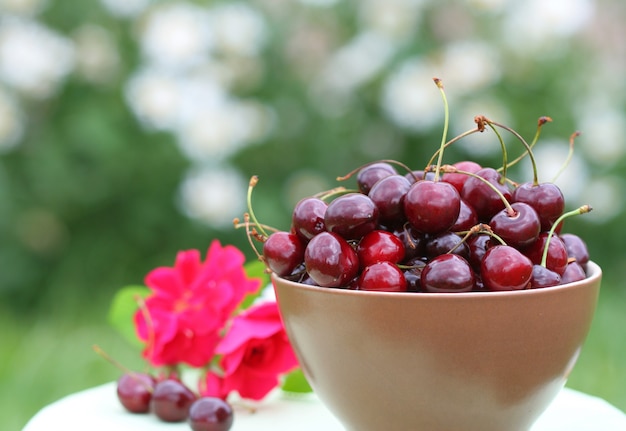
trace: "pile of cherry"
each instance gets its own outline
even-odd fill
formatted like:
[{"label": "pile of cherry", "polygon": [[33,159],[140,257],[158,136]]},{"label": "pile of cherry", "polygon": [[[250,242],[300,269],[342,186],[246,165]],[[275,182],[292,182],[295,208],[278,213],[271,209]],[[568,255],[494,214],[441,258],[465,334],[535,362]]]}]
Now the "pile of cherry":
[{"label": "pile of cherry", "polygon": [[129,371],[122,375],[117,382],[117,394],[120,402],[130,413],[154,413],[156,417],[165,422],[180,422],[187,421],[193,431],[228,431],[232,426],[234,418],[232,407],[225,401],[219,398],[211,397],[199,397],[187,386],[177,378],[168,378],[158,379],[147,373],[133,372]]},{"label": "pile of cherry", "polygon": [[[357,189],[340,188],[303,199],[294,207],[290,231],[274,231],[264,236],[257,231],[265,229],[257,223],[248,231],[263,242],[262,259],[270,270],[280,276],[302,283],[333,288],[398,292],[454,292],[515,290],[541,288],[574,282],[586,278],[586,267],[589,257],[586,245],[579,236],[561,231],[566,217],[591,211],[588,205],[564,213],[565,200],[561,190],[552,182],[536,182],[516,183],[503,176],[502,170],[482,166],[472,161],[463,161],[450,165],[432,165],[421,171],[407,170],[405,165],[391,161],[378,161],[355,170]],[[527,156],[532,155],[527,145]]]}]

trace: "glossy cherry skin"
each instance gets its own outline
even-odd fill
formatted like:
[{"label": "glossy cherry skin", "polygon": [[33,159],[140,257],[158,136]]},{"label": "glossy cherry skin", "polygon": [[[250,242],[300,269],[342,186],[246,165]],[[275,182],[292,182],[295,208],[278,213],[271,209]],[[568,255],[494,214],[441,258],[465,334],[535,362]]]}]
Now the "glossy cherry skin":
[{"label": "glossy cherry skin", "polygon": [[393,234],[401,240],[404,246],[406,260],[425,256],[426,251],[425,247],[426,241],[426,236],[416,230],[408,224],[405,225],[393,231]]},{"label": "glossy cherry skin", "polygon": [[564,243],[567,251],[568,257],[575,260],[579,264],[585,269],[590,257],[588,249],[586,243],[577,235],[569,233],[564,233],[559,236]]},{"label": "glossy cherry skin", "polygon": [[307,272],[316,284],[323,287],[345,287],[357,275],[359,268],[359,260],[356,252],[346,240],[337,234],[330,232],[322,232],[313,238],[307,245],[305,251],[304,260]]},{"label": "glossy cherry skin", "polygon": [[565,199],[559,187],[552,183],[542,183],[535,185],[531,183],[524,183],[517,186],[513,192],[512,200],[516,202],[523,202],[533,207],[536,211],[539,217],[542,231],[548,231],[557,219],[562,215],[565,205]]},{"label": "glossy cherry skin", "polygon": [[147,413],[150,408],[150,404],[152,397],[152,393],[157,382],[155,377],[146,373],[133,372],[124,374],[117,380],[117,395],[119,400],[126,410],[133,413]]},{"label": "glossy cherry skin", "polygon": [[480,274],[482,260],[487,250],[495,245],[490,235],[484,234],[472,235],[467,241],[467,243],[469,250],[469,258],[468,260],[473,269]]},{"label": "glossy cherry skin", "polygon": [[444,293],[467,292],[473,290],[475,281],[475,275],[468,262],[463,258],[454,254],[443,254],[432,259],[426,264],[421,273],[421,286],[424,291],[435,293]]},{"label": "glossy cherry skin", "polygon": [[564,284],[584,280],[587,276],[584,269],[581,265],[574,261],[569,263],[563,273],[561,277],[561,283]]},{"label": "glossy cherry skin", "polygon": [[417,231],[424,233],[435,233],[442,232],[449,229],[455,222],[459,216],[460,208],[460,197],[458,192],[451,184],[441,181],[422,180],[413,184],[405,196],[404,205],[404,211],[408,221]]},{"label": "glossy cherry skin", "polygon": [[324,218],[327,207],[327,203],[319,198],[312,197],[308,197],[300,200],[295,206],[292,215],[292,226],[293,230],[305,243],[319,233],[325,230]]},{"label": "glossy cherry skin", "polygon": [[[499,195],[483,181],[475,177],[471,177],[466,180],[463,186],[461,197],[467,201],[474,209],[478,217],[480,222],[488,222],[496,213],[504,208],[504,203]],[[507,201],[511,202],[512,195],[508,187],[501,182],[502,176],[494,168],[484,168],[475,173],[488,182],[499,190]]]},{"label": "glossy cherry skin", "polygon": [[519,248],[528,246],[536,241],[540,233],[541,227],[539,216],[533,207],[523,202],[517,202],[510,205],[514,213],[510,213],[508,209],[504,209],[495,214],[492,218],[489,224],[493,231],[499,236],[509,245]]},{"label": "glossy cherry skin", "polygon": [[324,221],[327,231],[336,233],[346,239],[351,240],[357,240],[378,227],[379,210],[371,199],[366,195],[359,193],[348,193],[337,198],[328,204],[325,214]]},{"label": "glossy cherry skin", "polygon": [[[460,194],[466,181],[471,177],[466,174],[462,173],[446,173],[442,176],[442,180],[447,182],[451,184],[456,188]],[[465,172],[475,173],[482,169],[482,166],[475,162],[471,161],[459,161],[461,162],[454,163],[453,166],[458,169]]]},{"label": "glossy cherry skin", "polygon": [[379,162],[377,163],[373,163],[366,166],[359,170],[357,174],[357,185],[362,194],[368,194],[373,185],[381,179],[390,175],[398,174],[396,170],[391,164],[384,162]]},{"label": "glossy cherry skin", "polygon": [[412,185],[406,177],[399,175],[392,175],[379,180],[371,189],[368,195],[375,204],[379,210],[379,222],[388,226],[400,226],[405,222],[405,218],[403,204],[406,194]]},{"label": "glossy cherry skin", "polygon": [[542,288],[554,286],[561,284],[561,276],[555,272],[548,269],[540,265],[533,265],[533,269],[530,287],[534,289],[537,288]]},{"label": "glossy cherry skin", "polygon": [[234,421],[234,413],[232,407],[225,401],[219,398],[213,397],[203,397],[196,400],[191,406],[189,412],[189,425],[193,431],[227,431],[231,429]]},{"label": "glossy cherry skin", "polygon": [[358,279],[357,285],[357,289],[361,290],[387,292],[403,292],[407,291],[407,283],[404,274],[396,264],[386,261],[375,263],[365,267]]},{"label": "glossy cherry skin", "polygon": [[266,264],[270,270],[280,276],[285,276],[291,274],[295,268],[303,262],[305,248],[299,237],[295,234],[287,232],[279,231],[271,234],[263,244],[263,257]]},{"label": "glossy cherry skin", "polygon": [[478,223],[478,218],[473,208],[463,199],[461,199],[460,204],[460,209],[458,217],[454,224],[450,227],[449,231],[457,232],[468,231]]},{"label": "glossy cherry skin", "polygon": [[513,247],[506,245],[498,245],[488,249],[485,254],[481,262],[481,278],[486,288],[491,291],[496,291],[519,290],[527,288],[531,279],[533,268],[533,264],[530,259]]},{"label": "glossy cherry skin", "polygon": [[196,396],[191,390],[178,380],[174,379],[165,379],[157,383],[154,390],[151,403],[151,409],[160,420],[167,422],[180,422],[186,420],[188,417],[189,410],[192,404],[196,400]]},{"label": "glossy cherry skin", "polygon": [[[563,274],[568,262],[568,257],[566,248],[564,243],[558,235],[553,235],[550,240],[548,247],[548,252],[545,266],[549,269],[561,275]],[[541,264],[543,254],[549,235],[547,232],[542,232],[534,243],[523,251],[525,255],[529,257],[534,264]]]},{"label": "glossy cherry skin", "polygon": [[359,243],[356,250],[361,267],[365,267],[381,261],[388,261],[394,263],[399,263],[404,259],[405,255],[404,245],[401,240],[392,233],[381,230],[374,230],[363,237]]},{"label": "glossy cherry skin", "polygon": [[426,244],[426,251],[427,257],[431,259],[440,255],[450,253],[459,255],[465,259],[469,259],[469,248],[466,242],[463,241],[462,237],[451,231],[446,231],[428,237]]}]

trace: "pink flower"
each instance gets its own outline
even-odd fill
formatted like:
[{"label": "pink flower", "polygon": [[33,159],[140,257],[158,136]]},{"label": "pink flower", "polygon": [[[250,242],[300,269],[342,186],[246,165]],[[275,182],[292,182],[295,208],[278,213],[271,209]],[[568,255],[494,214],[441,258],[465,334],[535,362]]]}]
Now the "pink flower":
[{"label": "pink flower", "polygon": [[145,283],[152,290],[152,294],[145,300],[145,307],[140,308],[134,317],[138,337],[147,343],[142,355],[154,366],[175,365],[181,363],[196,367],[203,366],[210,362],[215,353],[215,349],[220,340],[220,333],[233,312],[239,305],[246,294],[256,291],[260,286],[260,279],[248,279],[243,268],[245,258],[242,252],[233,246],[223,246],[216,240],[210,245],[205,261],[201,261],[200,252],[196,250],[182,251],[178,253],[174,267],[160,267],[153,270],[146,276]]},{"label": "pink flower", "polygon": [[225,398],[233,391],[238,392],[241,397],[254,400],[260,400],[279,384],[279,377],[283,374],[292,370],[297,366],[297,360],[289,342],[275,301],[266,301],[253,306],[235,318],[228,332],[216,349],[216,353],[223,355],[220,362],[223,372],[221,376],[213,372],[207,373],[203,394]]}]

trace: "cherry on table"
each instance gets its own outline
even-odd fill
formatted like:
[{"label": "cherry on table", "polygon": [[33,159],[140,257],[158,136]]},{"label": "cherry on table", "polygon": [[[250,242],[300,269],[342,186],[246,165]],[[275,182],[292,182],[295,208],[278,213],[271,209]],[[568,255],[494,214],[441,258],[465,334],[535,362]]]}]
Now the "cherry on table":
[{"label": "cherry on table", "polygon": [[148,373],[132,372],[126,372],[118,380],[116,389],[118,398],[123,407],[130,412],[135,413],[147,413],[150,409],[150,405],[154,389],[157,382],[156,378]]},{"label": "cherry on table", "polygon": [[193,431],[226,431],[230,430],[234,421],[234,414],[231,405],[226,401],[216,397],[203,397],[196,400],[191,406],[189,412],[189,422],[190,426]]},{"label": "cherry on table", "polygon": [[151,409],[160,420],[167,422],[180,422],[185,421],[188,417],[190,407],[197,397],[192,391],[179,380],[168,378],[157,383],[154,390],[151,403]]}]

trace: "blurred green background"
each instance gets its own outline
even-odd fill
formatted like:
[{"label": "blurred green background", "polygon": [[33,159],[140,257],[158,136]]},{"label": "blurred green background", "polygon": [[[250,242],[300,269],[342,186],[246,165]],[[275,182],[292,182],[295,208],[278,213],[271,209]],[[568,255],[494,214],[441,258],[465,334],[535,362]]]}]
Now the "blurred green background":
[{"label": "blurred green background", "polygon": [[[566,223],[566,230],[582,235],[605,275],[598,312],[587,344],[568,386],[600,396],[626,411],[625,292],[621,282],[626,274],[623,230],[626,114],[625,4],[614,0],[515,1],[511,0],[251,0],[247,1],[55,0],[0,0],[0,414],[6,429],[19,430],[38,409],[64,395],[114,379],[119,372],[91,351],[95,342],[129,367],[141,367],[140,355],[108,326],[106,314],[112,297],[121,286],[139,283],[154,266],[171,265],[178,249],[206,249],[213,238],[239,246],[253,259],[242,232],[232,229],[232,219],[244,211],[248,178],[255,173],[261,180],[254,194],[255,213],[267,224],[287,228],[291,209],[300,197],[336,186],[335,177],[375,159],[399,159],[415,169],[423,168],[441,140],[443,107],[433,76],[443,79],[451,108],[451,134],[474,128],[473,117],[480,113],[511,126],[531,140],[540,116],[552,116],[536,149],[541,181],[550,181],[567,157],[569,134],[581,130],[569,168],[557,178],[570,209],[589,202],[594,212]],[[495,166],[502,164],[496,138],[488,132],[450,147],[445,156],[448,163],[467,158]],[[530,180],[529,166],[517,166],[514,179]],[[513,154],[522,152],[513,139],[506,138]]]}]

